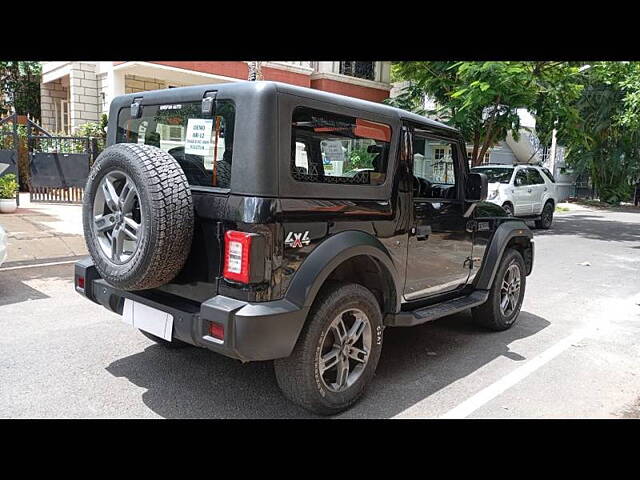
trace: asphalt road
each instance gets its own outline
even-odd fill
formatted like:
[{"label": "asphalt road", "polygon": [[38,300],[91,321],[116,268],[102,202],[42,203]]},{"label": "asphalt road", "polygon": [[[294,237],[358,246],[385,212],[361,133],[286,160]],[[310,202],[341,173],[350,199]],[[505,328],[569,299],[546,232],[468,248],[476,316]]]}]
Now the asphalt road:
[{"label": "asphalt road", "polygon": [[[640,213],[582,210],[556,216],[552,230],[536,233],[536,261],[532,275],[527,280],[527,292],[519,322],[507,332],[489,333],[475,327],[466,313],[409,329],[387,329],[377,374],[363,401],[340,417],[373,418],[608,418],[640,418]],[[119,317],[75,294],[72,283],[72,264],[0,271],[0,418],[155,418],[286,418],[311,416],[303,410],[287,402],[279,392],[270,363],[244,364],[200,349],[165,350],[120,321]]]}]

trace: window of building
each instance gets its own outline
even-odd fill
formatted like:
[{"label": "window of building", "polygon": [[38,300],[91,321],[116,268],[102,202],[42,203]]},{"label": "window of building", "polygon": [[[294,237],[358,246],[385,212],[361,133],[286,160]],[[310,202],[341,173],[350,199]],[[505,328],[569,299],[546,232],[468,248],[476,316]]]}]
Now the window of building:
[{"label": "window of building", "polygon": [[375,62],[348,61],[340,62],[340,68],[339,73],[344,75],[371,80],[375,80]]},{"label": "window of building", "polygon": [[[490,164],[490,151],[486,151],[483,159],[480,165],[485,165]],[[471,160],[473,152],[472,150],[468,150],[467,153],[467,157]]]},{"label": "window of building", "polygon": [[391,136],[391,126],[362,119],[302,107],[298,107],[293,111],[292,126],[292,141],[291,174],[295,180],[307,182],[361,185],[381,185],[385,182]]},{"label": "window of building", "polygon": [[56,99],[56,102],[54,103],[55,109],[55,128],[56,132],[64,133],[68,134],[70,131],[70,113],[69,104],[68,100],[64,99]]}]

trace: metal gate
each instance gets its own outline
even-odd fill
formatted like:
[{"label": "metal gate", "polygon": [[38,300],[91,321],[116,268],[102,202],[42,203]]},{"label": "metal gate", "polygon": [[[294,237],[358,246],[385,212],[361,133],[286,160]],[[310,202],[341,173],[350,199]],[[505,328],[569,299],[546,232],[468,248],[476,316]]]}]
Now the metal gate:
[{"label": "metal gate", "polygon": [[32,136],[28,136],[29,148],[30,198],[32,202],[67,203],[81,203],[83,199],[84,189],[93,159],[97,153],[95,148],[96,144],[95,140],[87,137]]}]

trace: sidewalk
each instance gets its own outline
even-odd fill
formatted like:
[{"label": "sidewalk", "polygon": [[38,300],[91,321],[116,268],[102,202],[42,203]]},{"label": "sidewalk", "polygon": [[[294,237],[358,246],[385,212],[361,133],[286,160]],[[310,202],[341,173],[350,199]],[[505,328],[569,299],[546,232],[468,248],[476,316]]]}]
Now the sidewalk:
[{"label": "sidewalk", "polygon": [[14,214],[0,214],[0,223],[8,233],[8,257],[3,265],[5,267],[18,264],[87,255],[82,226],[82,209],[80,205],[49,204],[30,203],[28,194],[20,194],[20,206]]}]

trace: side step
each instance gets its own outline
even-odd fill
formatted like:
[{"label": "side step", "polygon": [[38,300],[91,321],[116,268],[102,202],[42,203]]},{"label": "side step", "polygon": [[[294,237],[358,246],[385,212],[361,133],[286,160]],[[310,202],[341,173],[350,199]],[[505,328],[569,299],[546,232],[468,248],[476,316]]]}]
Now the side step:
[{"label": "side step", "polygon": [[434,320],[463,311],[467,309],[481,305],[487,300],[489,293],[487,290],[476,290],[468,296],[457,298],[411,311],[399,313],[388,317],[386,324],[389,326],[414,326]]}]

